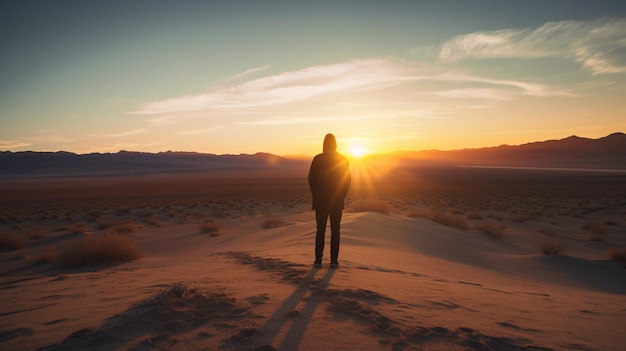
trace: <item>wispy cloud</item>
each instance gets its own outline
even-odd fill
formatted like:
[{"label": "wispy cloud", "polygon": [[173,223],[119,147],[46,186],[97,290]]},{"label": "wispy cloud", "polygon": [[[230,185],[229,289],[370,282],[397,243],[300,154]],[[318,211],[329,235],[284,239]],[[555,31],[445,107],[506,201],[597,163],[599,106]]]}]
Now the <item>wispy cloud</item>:
[{"label": "wispy cloud", "polygon": [[224,128],[224,125],[216,125],[218,126],[214,126],[207,128],[196,129],[190,130],[178,131],[177,134],[183,136],[201,134],[214,132]]},{"label": "wispy cloud", "polygon": [[435,95],[445,97],[468,99],[480,99],[503,100],[510,100],[510,95],[503,91],[504,90],[489,88],[467,88],[465,89],[453,89],[435,92]]},{"label": "wispy cloud", "polygon": [[525,58],[548,57],[561,57],[575,60],[595,74],[622,73],[626,72],[626,19],[599,19],[590,21],[571,21],[549,22],[537,28],[507,29],[492,31],[481,31],[455,37],[444,44],[439,53],[440,58],[449,61],[454,61],[469,58],[483,59],[488,58]]},{"label": "wispy cloud", "polygon": [[[268,107],[303,101],[321,96],[336,95],[355,92],[390,88],[402,84],[424,81],[452,82],[474,84],[473,90],[445,92],[440,95],[452,97],[464,93],[465,97],[505,99],[505,93],[496,91],[493,87],[486,91],[485,84],[509,89],[513,88],[525,95],[536,96],[573,96],[570,92],[554,88],[544,84],[512,80],[504,80],[454,73],[441,73],[441,68],[434,68],[418,70],[409,63],[386,58],[370,58],[329,65],[315,66],[256,79],[225,88],[221,88],[202,94],[190,95],[146,103],[128,113],[132,114],[157,116],[153,123],[171,121],[163,115],[178,116],[187,115],[199,112],[213,112],[221,115],[232,112],[253,111],[255,116],[261,113],[260,108]],[[281,120],[267,120],[255,122],[241,122],[247,124],[264,124],[269,125],[311,123],[310,119],[290,119]],[[516,91],[510,91],[511,97]]]},{"label": "wispy cloud", "polygon": [[331,93],[352,92],[387,87],[420,78],[412,76],[410,69],[390,59],[378,58],[355,60],[339,64],[315,66],[248,81],[231,87],[215,90],[204,94],[190,95],[165,100],[150,102],[142,105],[130,113],[144,115],[203,110],[226,110],[235,108],[249,108],[270,106],[300,101]]},{"label": "wispy cloud", "polygon": [[272,67],[268,65],[260,67],[252,68],[236,74],[232,76],[225,79],[224,78],[224,82],[240,79],[251,74],[259,72],[267,69]]},{"label": "wispy cloud", "polygon": [[331,122],[348,121],[360,120],[366,118],[362,116],[341,116],[339,117],[300,117],[294,118],[276,119],[272,119],[252,121],[247,121],[241,122],[238,124],[247,125],[284,125],[307,124],[322,124]]},{"label": "wispy cloud", "polygon": [[116,138],[124,137],[139,134],[145,132],[145,129],[136,129],[138,130],[134,130],[118,133],[114,134],[110,134],[109,137]]},{"label": "wispy cloud", "polygon": [[0,150],[10,150],[32,145],[32,144],[33,143],[14,140],[0,140]]},{"label": "wispy cloud", "polygon": [[495,79],[464,74],[452,73],[445,73],[433,78],[436,80],[445,81],[477,83],[514,88],[519,90],[526,95],[542,97],[551,96],[575,96],[575,94],[566,90],[555,88],[545,84],[514,80],[500,79]]}]

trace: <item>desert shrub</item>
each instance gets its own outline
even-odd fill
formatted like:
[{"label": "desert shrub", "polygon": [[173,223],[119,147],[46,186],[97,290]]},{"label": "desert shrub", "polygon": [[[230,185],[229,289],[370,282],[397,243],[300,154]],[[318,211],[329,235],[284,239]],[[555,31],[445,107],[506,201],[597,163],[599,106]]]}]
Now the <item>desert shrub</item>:
[{"label": "desert shrub", "polygon": [[114,224],[115,223],[103,221],[99,221],[97,225],[98,229],[104,230],[105,229],[111,228]]},{"label": "desert shrub", "polygon": [[565,245],[561,243],[554,241],[548,240],[544,240],[539,243],[538,249],[539,247],[540,252],[546,255],[557,255],[561,253],[565,248]]},{"label": "desert shrub", "polygon": [[279,219],[275,218],[266,218],[262,223],[262,228],[266,229],[278,227],[282,225],[283,223],[283,221]]},{"label": "desert shrub", "polygon": [[16,235],[12,234],[4,234],[0,235],[0,249],[4,249],[13,251],[15,250],[19,250],[25,248],[25,244],[23,239]]},{"label": "desert shrub", "polygon": [[163,225],[163,221],[160,220],[156,218],[151,217],[146,219],[146,223],[147,223],[154,226],[160,227]]},{"label": "desert shrub", "polygon": [[582,228],[588,231],[588,236],[590,240],[595,241],[606,241],[606,237],[604,225],[600,223],[589,222],[582,224]]},{"label": "desert shrub", "polygon": [[605,225],[614,226],[619,226],[619,223],[613,220],[606,220],[602,223]]},{"label": "desert shrub", "polygon": [[139,229],[138,228],[136,224],[130,221],[122,221],[117,223],[116,223],[112,226],[111,230],[118,234],[127,234],[135,232]]},{"label": "desert shrub", "polygon": [[79,222],[73,222],[64,227],[65,230],[75,234],[81,234],[85,232],[86,230],[86,228],[84,224]]},{"label": "desert shrub", "polygon": [[490,237],[496,239],[501,239],[504,237],[504,233],[506,229],[504,226],[499,225],[491,223],[482,223],[473,226],[474,229],[484,233],[488,235]]},{"label": "desert shrub", "polygon": [[134,241],[127,237],[113,233],[103,233],[101,234],[91,235],[72,241],[61,248],[58,257],[58,265],[63,268],[72,268],[91,265],[130,261],[141,257],[142,253]]},{"label": "desert shrub", "polygon": [[46,238],[46,234],[43,230],[38,228],[34,228],[29,231],[29,238],[33,240],[37,240],[44,239]]},{"label": "desert shrub", "polygon": [[407,214],[411,217],[418,217],[425,218],[443,225],[445,226],[452,227],[465,230],[469,229],[468,225],[464,220],[453,215],[448,214],[444,212],[438,211],[417,211]]},{"label": "desert shrub", "polygon": [[558,232],[558,231],[552,228],[548,227],[542,227],[538,229],[538,232],[545,234],[550,237],[552,237],[557,236]]},{"label": "desert shrub", "polygon": [[479,213],[475,212],[471,212],[473,213],[468,214],[467,218],[469,219],[476,220],[482,220],[483,218],[483,216]]},{"label": "desert shrub", "polygon": [[626,247],[622,248],[612,248],[608,250],[608,255],[610,260],[626,262]]},{"label": "desert shrub", "polygon": [[128,207],[121,207],[123,208],[118,208],[115,212],[116,215],[119,216],[125,215],[130,213],[131,211],[132,210]]},{"label": "desert shrub", "polygon": [[56,249],[52,247],[47,247],[40,251],[39,253],[36,257],[36,262],[39,263],[48,263],[56,261],[58,258],[58,253]]},{"label": "desert shrub", "polygon": [[381,200],[371,199],[362,199],[351,202],[350,207],[354,212],[374,212],[385,213],[385,214],[389,212],[389,206],[385,202]]},{"label": "desert shrub", "polygon": [[526,215],[517,215],[509,218],[510,221],[518,223],[524,223],[532,219]]},{"label": "desert shrub", "polygon": [[211,220],[205,222],[200,225],[200,232],[203,233],[215,234],[221,229],[221,225],[216,221]]}]

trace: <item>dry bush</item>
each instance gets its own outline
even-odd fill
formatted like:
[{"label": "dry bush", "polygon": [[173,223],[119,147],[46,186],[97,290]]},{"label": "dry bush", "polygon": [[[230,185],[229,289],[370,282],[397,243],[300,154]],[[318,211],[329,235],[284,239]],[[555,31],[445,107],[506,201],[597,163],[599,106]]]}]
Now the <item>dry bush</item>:
[{"label": "dry bush", "polygon": [[216,236],[217,234],[216,233],[221,229],[221,225],[216,221],[210,220],[205,222],[200,225],[200,232],[203,233],[208,233],[212,235],[212,236]]},{"label": "dry bush", "polygon": [[129,207],[121,207],[123,208],[118,208],[115,212],[116,215],[119,216],[130,214],[131,210]]},{"label": "dry bush", "polygon": [[612,248],[608,250],[608,256],[610,260],[626,262],[626,247],[622,248]]},{"label": "dry bush", "polygon": [[565,248],[565,245],[561,243],[554,241],[548,240],[544,240],[540,242],[538,247],[540,251],[541,252],[546,255],[557,255],[561,253]]},{"label": "dry bush", "polygon": [[537,230],[540,233],[542,233],[550,237],[553,237],[558,235],[558,231],[552,228],[548,227],[542,227]]},{"label": "dry bush", "polygon": [[56,249],[52,247],[47,247],[41,251],[40,252],[36,257],[36,262],[39,263],[50,263],[58,260],[58,253]]},{"label": "dry bush", "polygon": [[476,220],[482,220],[483,218],[483,216],[479,213],[475,212],[471,212],[473,213],[468,214],[467,218],[469,219]]},{"label": "dry bush", "polygon": [[280,226],[285,223],[281,220],[276,218],[266,218],[262,223],[262,228],[266,229],[279,227]]},{"label": "dry bush", "polygon": [[147,224],[155,226],[160,227],[163,225],[163,221],[159,220],[160,219],[150,217],[145,220]]},{"label": "dry bush", "polygon": [[76,234],[80,234],[85,233],[86,229],[86,227],[83,223],[77,222],[73,222],[64,227],[65,230],[70,232],[71,233]]},{"label": "dry bush", "polygon": [[590,240],[595,241],[606,241],[606,237],[604,225],[600,223],[589,222],[582,224],[582,228],[588,231],[588,236]]},{"label": "dry bush", "polygon": [[506,229],[505,227],[497,224],[491,223],[482,223],[473,226],[473,229],[480,231],[486,234],[490,237],[496,239],[501,239],[504,237],[504,233]]},{"label": "dry bush", "polygon": [[111,228],[114,224],[111,222],[100,221],[97,225],[98,229],[104,230],[105,229]]},{"label": "dry bush", "polygon": [[113,231],[118,234],[127,234],[135,232],[139,229],[138,228],[136,224],[130,221],[123,221],[116,223],[112,228]]},{"label": "dry bush", "polygon": [[16,235],[12,234],[3,234],[1,235],[0,236],[0,249],[6,249],[11,251],[18,250],[25,248],[25,243],[23,239]]},{"label": "dry bush", "polygon": [[453,215],[448,214],[444,212],[438,211],[431,211],[427,212],[415,212],[408,215],[414,217],[419,217],[426,218],[432,221],[436,222],[445,226],[452,227],[465,230],[469,229],[468,225],[464,220]]},{"label": "dry bush", "polygon": [[130,261],[140,258],[143,254],[134,241],[127,237],[113,233],[101,233],[103,234],[91,235],[73,241],[63,246],[60,250],[58,257],[58,265],[63,268],[72,268],[91,265]]},{"label": "dry bush", "polygon": [[32,240],[36,240],[45,239],[47,236],[45,232],[42,229],[36,228],[29,230],[29,238]]},{"label": "dry bush", "polygon": [[360,199],[354,201],[350,203],[350,208],[355,212],[377,212],[385,214],[389,212],[389,208],[388,204],[381,200],[371,199]]}]

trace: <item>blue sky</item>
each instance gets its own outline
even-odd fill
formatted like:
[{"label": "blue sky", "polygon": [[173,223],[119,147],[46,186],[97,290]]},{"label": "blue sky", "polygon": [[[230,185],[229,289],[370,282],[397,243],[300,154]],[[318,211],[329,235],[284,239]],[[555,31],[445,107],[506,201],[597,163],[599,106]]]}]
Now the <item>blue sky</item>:
[{"label": "blue sky", "polygon": [[99,1],[25,1],[3,4],[0,13],[0,42],[3,48],[0,65],[0,150],[74,151],[79,153],[130,150],[155,152],[168,150],[228,153],[314,154],[318,152],[325,132],[335,132],[342,150],[358,145],[375,153],[395,150],[450,149],[521,143],[576,135],[598,137],[626,129],[626,2],[620,1],[281,1]]}]

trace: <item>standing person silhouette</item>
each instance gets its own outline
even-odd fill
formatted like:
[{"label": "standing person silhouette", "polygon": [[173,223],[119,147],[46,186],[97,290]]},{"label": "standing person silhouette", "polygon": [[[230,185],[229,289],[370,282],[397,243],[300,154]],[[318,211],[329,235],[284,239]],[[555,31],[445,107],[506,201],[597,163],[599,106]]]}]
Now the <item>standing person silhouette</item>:
[{"label": "standing person silhouette", "polygon": [[340,238],[340,224],[344,207],[344,201],[347,195],[351,181],[350,167],[347,158],[337,152],[337,144],[334,134],[327,134],[324,139],[323,146],[323,153],[316,155],[312,161],[308,177],[308,181],[313,200],[312,206],[315,211],[316,223],[315,259],[314,266],[320,268],[324,249],[327,221],[330,217],[331,235],[331,268],[338,268],[338,258]]}]

